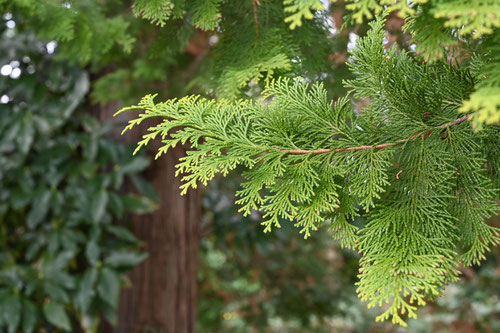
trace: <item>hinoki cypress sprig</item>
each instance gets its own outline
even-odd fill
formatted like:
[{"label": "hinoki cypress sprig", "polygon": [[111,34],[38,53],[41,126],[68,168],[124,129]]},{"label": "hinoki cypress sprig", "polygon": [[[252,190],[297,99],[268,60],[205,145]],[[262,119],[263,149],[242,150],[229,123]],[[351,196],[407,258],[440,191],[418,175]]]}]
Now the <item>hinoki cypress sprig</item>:
[{"label": "hinoki cypress sprig", "polygon": [[[415,319],[415,309],[441,293],[446,284],[457,280],[460,266],[477,265],[491,247],[500,242],[498,230],[483,221],[498,212],[500,131],[498,126],[485,126],[482,131],[473,131],[468,116],[457,113],[462,101],[470,95],[480,78],[468,69],[441,62],[419,63],[406,53],[384,48],[384,21],[380,19],[370,24],[372,29],[351,52],[350,68],[356,78],[345,85],[353,90],[351,96],[369,100],[369,106],[360,110],[354,109],[348,97],[331,102],[321,84],[310,84],[301,79],[282,79],[270,82],[263,93],[263,101],[218,101],[192,96],[156,103],[153,95],[148,95],[136,106],[120,110],[145,110],[124,129],[129,130],[147,118],[158,117],[163,118],[139,144],[138,149],[159,136],[164,144],[159,150],[157,158],[176,145],[189,143],[192,147],[177,165],[177,174],[183,174],[182,194],[199,183],[205,184],[218,173],[225,175],[239,165],[245,166],[244,182],[237,194],[241,212],[246,215],[253,210],[262,211],[266,233],[286,221],[293,221],[307,239],[319,225],[326,224],[343,246],[361,252],[358,292],[361,299],[369,302],[369,306],[390,304],[377,320],[392,318],[393,323],[405,325],[404,315]],[[359,230],[349,222],[363,212],[367,223]]]}]

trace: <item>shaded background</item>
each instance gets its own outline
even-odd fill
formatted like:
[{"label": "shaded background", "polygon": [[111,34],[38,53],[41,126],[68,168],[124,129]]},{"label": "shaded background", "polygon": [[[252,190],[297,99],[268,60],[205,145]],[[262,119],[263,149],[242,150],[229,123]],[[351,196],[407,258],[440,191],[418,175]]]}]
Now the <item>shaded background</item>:
[{"label": "shaded background", "polygon": [[[223,19],[212,26],[200,26],[196,12],[169,21],[162,28],[133,16],[129,1],[25,1],[0,1],[0,141],[0,324],[6,331],[175,332],[500,332],[499,268],[500,254],[497,247],[482,266],[463,270],[462,282],[447,287],[445,295],[419,312],[419,320],[410,320],[408,329],[374,321],[375,314],[356,298],[355,286],[359,256],[354,252],[342,250],[323,227],[306,241],[289,223],[270,234],[263,234],[258,213],[245,218],[238,214],[233,198],[239,182],[237,174],[214,180],[209,186],[181,197],[174,165],[188,147],[180,147],[153,163],[146,151],[132,158],[133,144],[152,123],[147,123],[126,137],[118,135],[128,116],[112,118],[112,113],[149,93],[158,93],[161,100],[196,93],[211,96],[257,98],[266,77],[288,75],[323,81],[333,99],[345,94],[341,79],[349,78],[347,49],[367,30],[363,24],[340,30],[344,9],[341,2],[292,31],[284,21],[282,1],[229,1],[222,4]],[[401,28],[403,21],[392,15],[387,22],[387,46],[397,43],[402,48],[413,50]],[[353,223],[363,224],[362,217]]]}]

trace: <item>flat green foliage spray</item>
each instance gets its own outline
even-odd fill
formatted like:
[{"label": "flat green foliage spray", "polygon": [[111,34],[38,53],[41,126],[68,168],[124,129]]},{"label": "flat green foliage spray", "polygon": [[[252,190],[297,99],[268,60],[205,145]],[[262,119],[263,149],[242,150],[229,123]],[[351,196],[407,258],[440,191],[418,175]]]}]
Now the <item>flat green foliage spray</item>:
[{"label": "flat green foliage spray", "polygon": [[[344,83],[351,90],[348,97],[331,102],[321,84],[311,84],[302,78],[270,80],[263,93],[261,101],[237,100],[213,100],[192,96],[156,103],[153,95],[145,96],[138,105],[125,108],[120,111],[143,110],[124,130],[129,130],[147,118],[158,117],[162,119],[139,143],[137,150],[154,139],[161,139],[164,145],[158,151],[157,158],[178,144],[188,144],[192,147],[177,165],[177,175],[182,175],[182,193],[208,182],[218,173],[225,175],[239,165],[244,166],[244,181],[236,195],[241,214],[248,215],[253,209],[262,212],[265,233],[287,221],[293,222],[307,238],[321,225],[326,225],[343,246],[361,252],[358,288],[359,297],[371,306],[384,306],[384,311],[376,320],[390,320],[405,327],[405,317],[416,318],[416,309],[440,294],[447,283],[458,280],[459,268],[479,263],[485,252],[500,241],[498,230],[483,222],[498,212],[500,140],[500,127],[492,125],[475,132],[469,120],[473,115],[457,113],[462,101],[470,95],[480,78],[468,67],[451,65],[445,62],[420,63],[403,51],[384,48],[384,19],[370,23],[371,31],[351,50],[349,67],[355,78]],[[369,99],[369,106],[355,111],[349,97]],[[361,213],[366,217],[366,224],[359,230],[350,221]]]}]

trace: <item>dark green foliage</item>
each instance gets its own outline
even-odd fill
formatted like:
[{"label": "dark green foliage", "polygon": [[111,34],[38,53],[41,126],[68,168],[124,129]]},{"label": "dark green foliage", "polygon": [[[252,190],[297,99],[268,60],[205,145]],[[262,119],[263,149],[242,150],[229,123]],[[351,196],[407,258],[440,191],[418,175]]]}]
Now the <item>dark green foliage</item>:
[{"label": "dark green foliage", "polygon": [[[60,56],[83,64],[90,63],[95,67],[105,65],[113,57],[127,65],[104,77],[94,94],[95,100],[101,102],[118,97],[125,99],[150,86],[152,90],[158,90],[157,83],[177,74],[173,66],[185,63],[186,56],[181,57],[195,29],[202,29],[219,41],[215,46],[211,45],[199,54],[188,71],[189,89],[195,87],[211,93],[216,92],[219,97],[232,98],[241,96],[241,92],[251,94],[256,90],[252,87],[261,80],[280,75],[299,75],[315,81],[335,77],[332,64],[327,60],[332,46],[323,4],[320,0],[205,1],[193,0],[137,0],[133,2],[132,12],[160,26],[147,28],[145,24],[132,20],[130,7],[120,1],[100,1],[20,0],[8,1],[0,0],[0,10],[21,14],[42,38],[54,39],[61,44]],[[411,35],[417,54],[427,60],[447,59],[461,62],[469,57],[470,50],[464,54],[464,41],[475,41],[479,46],[477,53],[490,55],[489,65],[483,68],[484,75],[475,87],[476,91],[469,99],[461,101],[461,112],[475,111],[470,117],[475,126],[498,123],[500,116],[500,85],[493,78],[498,77],[497,69],[498,43],[485,41],[489,39],[498,41],[499,15],[495,15],[500,7],[498,0],[411,1],[377,0],[346,0],[348,22],[360,23],[383,11],[396,12],[407,21],[404,28]],[[151,39],[144,43],[144,35]],[[134,41],[141,40],[141,47]],[[181,83],[187,78],[183,74]]]},{"label": "dark green foliage", "polygon": [[[179,0],[135,1],[132,7],[118,1],[101,2],[94,0],[82,2],[51,0],[31,0],[7,2],[0,0],[0,10],[22,17],[24,23],[17,26],[21,30],[34,27],[38,37],[59,42],[58,57],[83,64],[90,64],[93,70],[100,70],[112,61],[114,70],[106,69],[104,75],[98,79],[91,95],[96,103],[119,99],[128,104],[152,90],[164,92],[164,83],[168,81],[168,96],[185,94],[190,90],[204,91],[221,97],[232,98],[247,94],[258,94],[263,86],[262,81],[281,75],[297,74],[312,80],[332,77],[333,65],[327,58],[333,47],[327,13],[318,11],[312,20],[304,20],[299,29],[291,30],[284,20],[293,12],[283,12],[291,4],[283,6],[283,0],[247,1],[191,1]],[[201,37],[199,50],[185,48]],[[135,20],[132,13],[145,18],[160,26],[154,26],[143,20]],[[335,84],[330,84],[333,90],[339,86],[340,78]],[[207,30],[202,34],[199,29]]]},{"label": "dark green foliage", "polygon": [[313,332],[330,332],[328,319],[333,317],[342,318],[343,322],[354,321],[359,331],[367,330],[373,323],[364,315],[359,315],[356,311],[366,311],[356,298],[351,281],[355,279],[358,255],[350,251],[342,256],[339,246],[335,244],[327,232],[314,233],[313,241],[304,242],[291,225],[283,223],[283,228],[264,235],[256,223],[262,218],[258,213],[241,218],[234,203],[234,188],[241,179],[234,175],[208,184],[203,201],[203,205],[207,212],[202,226],[207,235],[202,242],[202,265],[199,276],[200,284],[199,323],[198,327],[200,332],[249,332],[253,330],[275,332],[286,331],[299,332],[305,330]]},{"label": "dark green foliage", "polygon": [[[121,110],[139,109],[145,111],[127,126],[126,131],[150,117],[162,117],[163,121],[139,142],[138,149],[159,136],[164,144],[159,150],[157,157],[178,144],[189,142],[193,148],[177,165],[177,174],[183,174],[183,193],[200,183],[205,184],[218,173],[225,175],[239,165],[248,169],[242,173],[246,180],[237,194],[241,212],[246,216],[256,209],[263,212],[265,232],[280,226],[282,220],[293,221],[306,238],[322,223],[331,224],[334,234],[341,233],[342,245],[359,250],[362,255],[358,291],[362,300],[370,301],[369,306],[391,304],[378,319],[382,320],[392,317],[393,322],[406,325],[401,315],[415,316],[416,307],[440,294],[445,284],[456,280],[458,264],[469,266],[484,258],[484,252],[499,242],[498,230],[485,224],[483,220],[497,213],[498,188],[492,186],[498,182],[499,173],[487,173],[499,167],[486,160],[484,152],[497,149],[500,144],[499,127],[491,126],[476,134],[466,121],[467,117],[457,118],[457,109],[472,91],[477,79],[467,68],[440,63],[418,63],[405,52],[384,48],[384,21],[379,19],[351,53],[352,63],[348,64],[356,78],[346,83],[356,98],[370,98],[369,106],[356,113],[346,98],[330,103],[321,84],[310,85],[300,79],[271,81],[263,92],[263,101],[214,101],[195,96],[155,104],[153,96],[146,96],[139,105]],[[358,232],[347,221],[363,211],[367,214],[367,224]]]},{"label": "dark green foliage", "polygon": [[[241,217],[234,202],[234,189],[242,179],[234,172],[229,176],[209,183],[205,191],[203,205],[206,211],[202,224],[203,230],[200,282],[198,332],[301,332],[328,333],[332,332],[353,333],[370,332],[411,333],[496,332],[500,329],[500,306],[498,299],[500,292],[500,274],[496,263],[500,258],[500,248],[495,248],[480,267],[466,268],[459,283],[448,286],[444,291],[444,295],[419,312],[419,320],[410,320],[407,328],[395,326],[389,322],[375,323],[376,309],[366,309],[365,304],[355,297],[353,282],[356,278],[359,256],[351,251],[341,250],[339,244],[333,241],[325,228],[314,233],[309,241],[304,242],[291,224],[285,223],[272,233],[263,234],[257,223],[262,217],[258,214]],[[358,226],[363,226],[363,217],[353,221]]]},{"label": "dark green foliage", "polygon": [[0,8],[4,13],[11,12],[23,15],[24,23],[36,32],[38,36],[44,39],[54,39],[61,44],[60,57],[82,64],[87,64],[91,62],[100,62],[102,58],[110,53],[115,44],[120,46],[127,52],[131,51],[134,39],[128,31],[129,24],[120,13],[113,13],[111,17],[107,15],[115,9],[115,1],[109,1],[112,6],[98,6],[95,1],[26,0],[0,0]]},{"label": "dark green foliage", "polygon": [[[209,88],[218,87],[218,96],[234,98],[250,82],[270,77],[261,74],[282,74],[291,72],[295,75],[309,76],[313,74],[308,66],[297,68],[292,67],[290,61],[310,62],[322,67],[321,73],[327,73],[328,64],[317,61],[327,54],[323,49],[328,41],[325,26],[318,30],[318,26],[325,25],[325,19],[321,17],[324,7],[320,0],[297,0],[263,1],[261,5],[252,7],[252,1],[240,2],[225,2],[217,7],[218,1],[187,1],[188,5],[184,7],[185,1],[164,0],[151,2],[142,0],[136,0],[134,6],[152,9],[137,13],[154,22],[163,22],[172,17],[171,8],[183,8],[200,19],[192,21],[196,27],[206,30],[216,30],[225,43],[220,43],[214,53],[214,71],[210,70],[198,82],[212,82]],[[460,112],[474,111],[470,118],[476,127],[481,128],[482,124],[494,124],[500,122],[500,85],[494,78],[498,78],[498,38],[500,23],[500,4],[499,0],[475,1],[459,0],[445,1],[346,0],[346,5],[348,22],[360,24],[383,12],[395,12],[406,21],[403,29],[411,35],[417,54],[426,60],[431,61],[442,59],[461,61],[469,57],[462,51],[464,39],[479,41],[481,54],[488,53],[492,58],[483,69],[483,77],[476,82],[476,92],[460,102],[462,106]],[[290,32],[280,22],[290,23],[289,29],[302,28],[289,39]],[[315,48],[313,53],[300,54],[304,51],[303,46]],[[311,29],[316,29],[314,41],[309,39]],[[159,6],[169,7],[166,11],[156,10]],[[252,10],[258,19],[252,21]],[[244,57],[235,57],[236,54],[244,54]],[[245,20],[240,20],[241,15],[245,16]],[[497,40],[492,44],[488,39]],[[252,33],[254,27],[256,34]],[[313,76],[313,80],[319,79]]]},{"label": "dark green foliage", "polygon": [[156,208],[156,203],[146,197],[119,192],[125,179],[130,176],[139,183],[143,182],[138,173],[148,166],[150,160],[143,156],[134,159],[130,158],[130,149],[105,137],[110,128],[78,110],[89,90],[88,74],[81,69],[65,62],[56,62],[53,55],[47,54],[46,44],[35,38],[32,33],[14,33],[2,22],[0,49],[9,51],[0,55],[0,64],[8,64],[21,72],[0,78],[0,173],[0,330],[8,332],[32,332],[61,330],[74,331],[79,327],[88,332],[94,332],[102,317],[115,324],[120,286],[126,284],[125,274],[145,258],[138,241],[131,233],[126,222],[115,224],[113,220],[122,219],[127,212],[145,212]]},{"label": "dark green foliage", "polygon": [[[317,0],[312,1],[320,5],[305,2],[296,6],[290,2],[284,4],[282,0],[246,1],[194,1],[147,1],[139,0],[134,3],[134,13],[165,27],[159,31],[167,31],[172,36],[172,28],[182,34],[183,30],[190,26],[208,31],[215,42],[213,48],[201,64],[201,74],[191,82],[191,87],[199,87],[205,91],[215,92],[217,96],[225,98],[239,97],[242,92],[251,92],[251,87],[278,75],[298,74],[315,80],[331,71],[331,64],[328,60],[328,54],[332,49],[325,13],[317,12],[315,18],[309,10],[310,5],[316,9],[323,8]],[[288,18],[293,26],[302,25],[300,30],[290,31],[288,23]],[[302,16],[312,19],[301,23]],[[296,11],[296,17],[288,16]],[[160,7],[169,8],[161,12]],[[176,48],[169,45],[168,49]]]}]

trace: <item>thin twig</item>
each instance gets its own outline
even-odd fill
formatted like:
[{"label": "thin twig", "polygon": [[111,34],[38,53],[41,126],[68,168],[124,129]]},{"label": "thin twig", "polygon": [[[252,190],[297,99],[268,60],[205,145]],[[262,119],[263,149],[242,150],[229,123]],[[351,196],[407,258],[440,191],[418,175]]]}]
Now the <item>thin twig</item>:
[{"label": "thin twig", "polygon": [[[375,145],[370,145],[351,147],[339,149],[323,149],[311,150],[291,149],[293,150],[285,149],[277,149],[278,151],[285,152],[291,154],[310,154],[308,153],[316,154],[329,153],[333,152],[337,153],[347,151],[357,151],[369,149],[382,149],[387,147],[403,145],[406,142],[411,141],[420,136],[424,138],[431,134],[433,130],[429,131],[424,133],[418,133],[408,138],[404,139],[391,143],[387,143]],[[467,115],[448,123],[436,127],[433,129],[440,129],[450,127],[461,123],[469,119],[470,115]]]},{"label": "thin twig", "polygon": [[469,114],[449,123],[435,127],[437,129],[449,127],[459,124],[469,119],[470,115],[471,114]]},{"label": "thin twig", "polygon": [[259,22],[257,10],[258,10],[258,6],[260,6],[261,5],[259,1],[260,0],[251,0],[253,1],[253,5],[254,17],[255,25],[256,35],[260,34],[259,33]]}]

